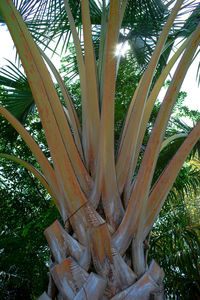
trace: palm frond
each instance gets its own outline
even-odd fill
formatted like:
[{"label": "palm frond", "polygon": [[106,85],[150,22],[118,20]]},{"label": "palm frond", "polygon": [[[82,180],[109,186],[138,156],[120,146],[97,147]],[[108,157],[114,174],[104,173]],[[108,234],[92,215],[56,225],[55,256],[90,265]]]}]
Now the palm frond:
[{"label": "palm frond", "polygon": [[[26,77],[12,62],[8,61],[8,65],[0,69],[0,103],[5,107],[24,125],[29,115],[35,111],[35,105],[33,97]],[[1,135],[13,142],[17,137],[18,135],[14,128],[10,125],[9,125],[5,119],[1,117],[0,121],[1,123]]]},{"label": "palm frond", "polygon": [[24,123],[29,113],[33,111],[35,106],[33,98],[26,76],[12,63],[8,61],[9,63],[7,66],[0,69],[0,86],[1,84],[0,93],[0,102],[22,123]]},{"label": "palm frond", "polygon": [[200,278],[199,265],[200,242],[199,238],[200,228],[199,224],[192,224],[190,216],[190,212],[184,202],[185,197],[177,197],[177,194],[175,198],[168,197],[165,205],[162,210],[159,218],[155,224],[151,237],[150,246],[151,244],[150,256],[157,257],[160,264],[165,270],[165,289],[167,296],[171,298],[171,295],[189,300],[191,297],[195,299],[198,291],[199,291],[199,287],[198,283]]}]

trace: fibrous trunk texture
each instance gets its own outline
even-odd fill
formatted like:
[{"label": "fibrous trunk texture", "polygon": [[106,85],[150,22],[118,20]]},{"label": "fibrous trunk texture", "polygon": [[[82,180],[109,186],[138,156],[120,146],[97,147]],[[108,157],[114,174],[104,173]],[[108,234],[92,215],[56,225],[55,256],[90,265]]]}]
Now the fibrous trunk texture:
[{"label": "fibrous trunk texture", "polygon": [[[51,250],[50,269],[50,274],[48,291],[39,296],[39,300],[57,299],[70,300],[74,299],[79,300],[102,300],[111,299],[115,300],[130,299],[140,300],[151,299],[164,299],[163,288],[162,282],[164,277],[164,272],[153,259],[150,266],[145,265],[145,273],[139,276],[132,270],[131,262],[130,250],[122,257],[118,252],[111,240],[110,234],[105,223],[88,231],[88,247],[82,245],[63,228],[57,219],[52,225],[45,230],[45,235]],[[141,255],[145,256],[145,247],[143,247]]]}]

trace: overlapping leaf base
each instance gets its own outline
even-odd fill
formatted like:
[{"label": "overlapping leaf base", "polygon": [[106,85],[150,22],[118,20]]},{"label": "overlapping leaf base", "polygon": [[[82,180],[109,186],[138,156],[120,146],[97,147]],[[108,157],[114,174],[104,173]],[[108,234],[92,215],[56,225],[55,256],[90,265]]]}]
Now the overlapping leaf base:
[{"label": "overlapping leaf base", "polygon": [[[117,66],[114,54],[125,9],[128,1],[111,0],[108,6],[102,1],[103,16],[101,25],[100,52],[96,60],[92,36],[89,0],[81,0],[81,11],[83,27],[84,53],[68,1],[64,1],[75,46],[80,79],[82,110],[82,122],[80,122],[73,102],[61,77],[47,57],[43,55],[46,62],[54,74],[66,103],[64,109],[51,77],[40,53],[17,10],[14,6],[12,0],[0,0],[0,9],[7,24],[17,48],[30,85],[45,133],[51,156],[52,165],[26,130],[6,109],[0,106],[0,113],[13,125],[29,147],[39,163],[42,173],[20,159],[11,158],[32,171],[49,192],[59,211],[66,228],[69,220],[74,233],[70,235],[57,221],[45,230],[45,234],[51,250],[50,277],[48,292],[43,294],[39,299],[138,299],[163,299],[162,280],[165,274],[153,260],[149,268],[146,264],[146,250],[144,246],[154,223],[184,161],[200,137],[200,121],[187,137],[155,183],[152,181],[160,151],[162,150],[167,125],[178,95],[180,88],[200,41],[200,24],[170,60],[154,85],[154,75],[173,23],[184,1],[177,0],[161,33],[150,61],[133,95],[120,136],[118,150],[115,156],[114,121]],[[144,136],[153,107],[162,86],[171,69],[181,54],[183,54],[165,96],[153,127],[141,160],[139,158]],[[104,210],[100,214],[99,206]],[[132,242],[132,254],[129,248]],[[135,168],[139,163],[139,169]]]},{"label": "overlapping leaf base", "polygon": [[88,231],[88,247],[82,246],[77,240],[64,230],[64,229],[57,220],[52,225],[45,230],[45,235],[51,249],[50,276],[48,291],[40,296],[38,300],[53,299],[64,299],[69,300],[74,299],[78,300],[83,299],[99,300],[114,299],[112,300],[133,299],[141,300],[150,299],[163,299],[163,290],[162,281],[164,276],[164,272],[154,260],[150,265],[142,276],[138,277],[126,262],[118,252],[112,243],[108,229],[105,223]]}]

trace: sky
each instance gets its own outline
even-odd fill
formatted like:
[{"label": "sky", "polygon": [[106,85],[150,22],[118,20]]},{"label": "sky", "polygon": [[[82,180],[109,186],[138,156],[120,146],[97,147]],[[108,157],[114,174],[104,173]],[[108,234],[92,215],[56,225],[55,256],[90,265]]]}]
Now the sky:
[{"label": "sky", "polygon": [[[197,82],[196,77],[197,69],[199,61],[199,55],[197,58],[190,67],[188,71],[182,86],[181,90],[187,92],[187,96],[184,103],[186,105],[191,109],[198,110],[200,111],[200,87]],[[0,52],[0,67],[5,66],[7,63],[5,59],[5,58],[8,59],[14,63],[15,63],[16,51],[14,47],[13,46],[13,42],[7,29],[6,26],[0,26],[0,35],[1,41],[4,41],[1,43]],[[51,59],[57,68],[59,68],[60,64],[60,58],[56,55],[51,58]],[[159,100],[162,101],[162,98],[164,95],[163,91],[159,96]]]}]

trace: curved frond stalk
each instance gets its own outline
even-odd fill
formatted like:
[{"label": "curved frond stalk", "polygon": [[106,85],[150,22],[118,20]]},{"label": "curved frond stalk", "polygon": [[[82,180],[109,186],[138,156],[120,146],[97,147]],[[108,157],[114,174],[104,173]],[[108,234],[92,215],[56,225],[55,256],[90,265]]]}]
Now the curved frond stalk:
[{"label": "curved frond stalk", "polygon": [[100,105],[102,104],[103,92],[104,84],[105,66],[105,57],[106,45],[107,31],[108,23],[107,16],[107,12],[105,0],[103,0],[102,7],[101,27],[100,41],[99,46],[99,51],[98,70],[99,88],[99,99]]},{"label": "curved frond stalk", "polygon": [[200,137],[200,121],[189,134],[176,153],[170,161],[168,165],[160,176],[157,181],[152,188],[149,197],[146,210],[144,226],[143,237],[147,236],[151,229],[155,220],[158,215],[167,196],[174,182],[176,177],[182,166],[182,165],[190,152]]},{"label": "curved frond stalk", "polygon": [[69,5],[69,1],[68,0],[64,0],[65,8],[68,18],[73,39],[76,52],[77,61],[80,79],[81,94],[82,106],[82,140],[84,152],[84,153],[86,157],[86,148],[88,143],[87,138],[88,137],[87,132],[87,121],[88,123],[87,116],[87,98],[86,83],[85,64],[81,47],[79,38],[73,16]]},{"label": "curved frond stalk", "polygon": [[[66,128],[70,129],[54,86],[49,74],[36,46],[33,41],[22,20],[11,1],[4,0],[0,2],[0,8],[8,25],[21,57],[22,62],[24,66],[40,115],[46,135],[53,161],[56,175],[63,197],[60,204],[63,216],[65,222],[67,218],[67,215],[71,217],[71,223],[82,245],[87,244],[87,228],[91,226],[90,216],[91,214],[97,224],[99,224],[98,215],[88,202],[79,184],[78,180],[87,180],[83,175],[82,171],[83,164],[75,147],[71,133],[68,136]],[[76,164],[78,174],[81,176],[77,179],[76,175],[71,164],[72,157]],[[66,145],[72,146],[71,151],[73,148],[75,152],[70,154],[70,159],[65,147]],[[74,160],[77,154],[79,158],[77,162]]]},{"label": "curved frond stalk", "polygon": [[60,208],[59,202],[58,201],[55,197],[55,196],[46,179],[42,173],[29,163],[28,163],[22,159],[14,156],[2,153],[0,153],[0,158],[4,158],[12,161],[24,167],[34,175],[40,182],[48,192],[50,195],[52,199],[56,205],[60,213],[61,213]]},{"label": "curved frond stalk", "polygon": [[[106,52],[107,32],[108,22],[107,17],[107,13],[105,0],[103,0],[102,7],[101,29],[100,41],[99,52],[98,71],[99,83],[99,90],[100,104],[102,105],[103,96],[104,88],[105,72]],[[90,197],[90,201],[96,209],[99,203],[102,190],[102,185],[103,171],[101,166],[103,159],[103,155],[102,151],[98,154],[97,163],[97,167],[94,187]]]},{"label": "curved frond stalk", "polygon": [[31,136],[19,121],[8,111],[3,107],[0,104],[0,114],[4,116],[7,120],[15,129],[20,135],[27,145],[35,157],[41,168],[47,181],[55,196],[59,203],[60,210],[59,210],[64,221],[66,219],[66,215],[67,211],[66,208],[65,201],[61,187],[60,187],[54,170],[51,166],[48,160],[45,156],[42,151],[34,140]]},{"label": "curved frond stalk", "polygon": [[175,134],[171,136],[165,140],[163,142],[161,145],[160,152],[172,142],[178,139],[182,139],[187,137],[189,135],[185,133],[178,133],[176,134]]},{"label": "curved frond stalk", "polygon": [[107,40],[106,51],[105,66],[104,87],[102,107],[101,118],[100,147],[99,151],[100,151],[97,170],[102,173],[102,200],[105,213],[107,219],[109,223],[113,228],[117,228],[120,223],[124,213],[120,197],[117,186],[115,165],[114,158],[114,108],[115,92],[116,70],[116,59],[114,55],[115,47],[117,43],[119,30],[118,30],[120,6],[120,1],[111,1],[110,6]]},{"label": "curved frond stalk", "polygon": [[97,159],[97,166],[95,179],[93,188],[90,196],[89,199],[90,202],[95,209],[97,208],[101,197],[102,191],[102,184],[103,172],[101,164],[100,166],[100,161],[102,161],[102,153],[99,153]]},{"label": "curved frond stalk", "polygon": [[119,30],[121,27],[124,16],[128,1],[129,0],[123,0],[121,6],[120,14],[119,21]]},{"label": "curved frond stalk", "polygon": [[[148,197],[150,189],[151,182],[160,150],[161,145],[164,138],[165,131],[173,108],[175,104],[181,86],[191,62],[199,43],[200,39],[200,24],[193,34],[180,61],[167,92],[164,99],[157,117],[147,145],[137,177],[134,189],[137,189],[137,180],[141,182],[142,180],[142,186],[145,192],[141,194],[139,201],[143,201],[142,208],[142,213],[140,210],[139,222],[137,230],[137,234],[139,241],[143,231],[143,223],[146,207]],[[141,187],[140,183],[138,184],[138,191]]]},{"label": "curved frond stalk", "polygon": [[[170,60],[167,65],[162,72],[154,86],[146,102],[143,116],[140,129],[138,138],[137,143],[136,153],[132,157],[131,163],[127,180],[125,184],[125,198],[124,200],[127,205],[130,198],[130,195],[133,188],[134,182],[132,184],[132,177],[134,173],[142,143],[147,125],[153,108],[158,95],[166,79],[172,68],[180,56],[183,52],[191,37],[189,37],[176,52]],[[118,185],[120,190],[120,182]]]},{"label": "curved frond stalk", "polygon": [[87,191],[88,187],[88,180],[87,182],[88,173],[81,159],[74,142],[72,134],[63,109],[50,75],[40,54],[32,38],[18,12],[10,0],[9,2],[4,4],[2,0],[0,7],[3,11],[4,16],[15,44],[19,52],[21,60],[27,76],[32,92],[35,101],[39,112],[42,124],[46,134],[47,140],[51,153],[55,168],[57,168],[54,161],[61,163],[62,157],[67,156],[68,164],[72,165],[76,175],[83,189]]},{"label": "curved frond stalk", "polygon": [[51,166],[48,160],[45,156],[42,151],[34,140],[28,132],[18,120],[8,111],[2,106],[0,104],[0,114],[6,118],[7,120],[15,129],[20,135],[23,139],[32,152],[38,162],[47,181],[50,186],[54,192],[56,198],[60,198],[60,189],[58,185],[57,179],[55,175],[54,169]]},{"label": "curved frond stalk", "polygon": [[147,265],[146,267],[146,265],[144,253],[144,246],[143,241],[139,240],[133,238],[132,247],[132,258],[133,268],[136,274],[139,278],[145,273]]},{"label": "curved frond stalk", "polygon": [[81,128],[79,120],[73,103],[66,86],[63,81],[59,73],[51,61],[41,49],[40,50],[40,51],[46,62],[50,68],[58,83],[62,93],[64,99],[66,104],[67,109],[69,114],[69,118],[71,123],[72,128],[76,145],[82,160],[84,160],[82,147],[81,140]]},{"label": "curved frond stalk", "polygon": [[[153,174],[159,153],[161,144],[163,140],[164,134],[169,118],[171,112],[175,103],[180,88],[191,61],[199,42],[200,38],[200,24],[194,33],[187,46],[183,56],[178,66],[173,78],[161,107],[158,115],[153,129],[147,145],[143,159],[139,170],[131,197],[127,208],[126,213],[118,232],[115,236],[115,242],[120,241],[119,249],[123,249],[122,254],[128,246],[134,233],[136,229],[136,223],[137,225],[137,236],[141,236],[143,225],[142,223],[146,207],[146,202],[148,198],[149,191]],[[119,238],[122,233],[123,239]],[[132,216],[134,213],[134,220],[132,220]],[[128,242],[125,247],[125,239],[127,243]]]},{"label": "curved frond stalk", "polygon": [[96,61],[93,44],[92,37],[90,17],[89,4],[88,0],[81,0],[81,7],[83,27],[84,44],[85,60],[85,74],[87,97],[87,106],[86,141],[86,151],[85,155],[86,157],[86,161],[88,168],[92,174],[95,174],[96,164],[96,160],[98,153],[99,136],[100,120],[99,98],[98,91],[98,79],[96,65]]},{"label": "curved frond stalk", "polygon": [[[122,140],[121,150],[118,154],[117,165],[118,165],[119,175],[123,181],[120,191],[123,190],[124,185],[127,178],[132,158],[135,155],[137,142],[145,105],[153,77],[159,59],[170,29],[183,1],[184,0],[178,0],[175,5],[164,27],[156,46],[149,64],[141,80],[140,85],[137,91],[136,97],[133,95],[134,104],[130,114],[128,113],[129,118],[128,123],[123,129],[124,133],[122,133],[122,137],[124,137]],[[129,106],[132,107],[132,105]],[[123,176],[120,175],[123,174]]]},{"label": "curved frond stalk", "polygon": [[[107,31],[108,23],[107,16],[106,5],[105,0],[103,0],[102,7],[101,29],[100,39],[99,52],[98,72],[99,81],[99,85],[100,105],[102,102],[104,85],[105,65],[105,53],[106,49],[105,44],[106,46]],[[121,5],[119,16],[119,25],[118,23],[119,30],[120,30],[122,22],[127,4],[128,0],[124,0]]]}]

